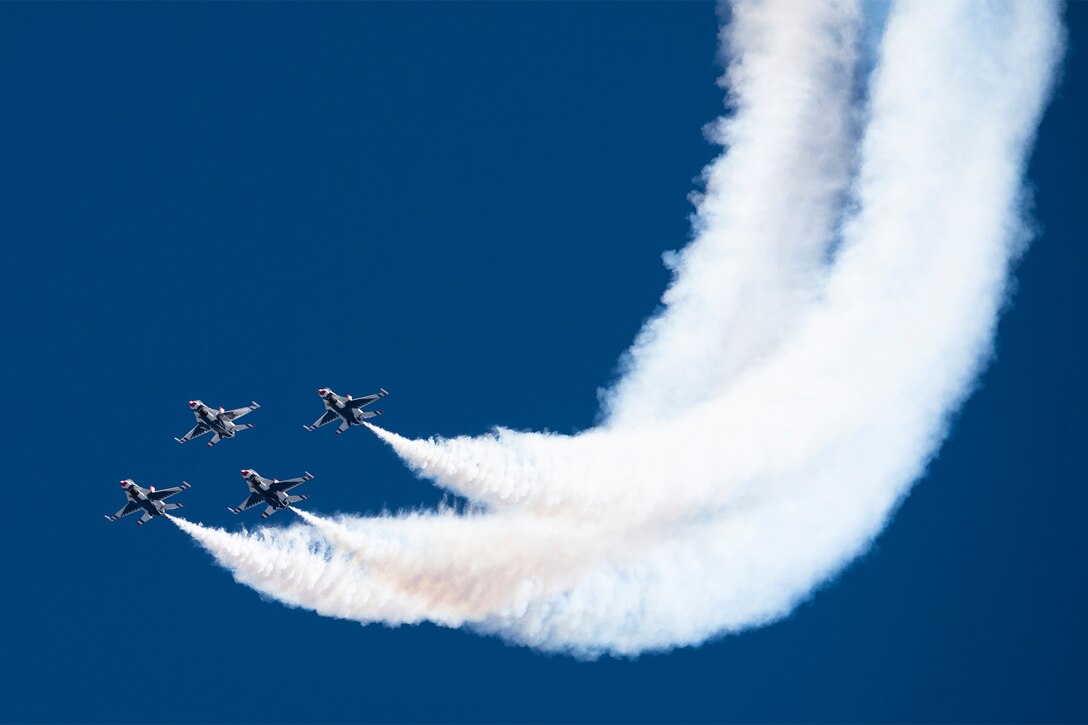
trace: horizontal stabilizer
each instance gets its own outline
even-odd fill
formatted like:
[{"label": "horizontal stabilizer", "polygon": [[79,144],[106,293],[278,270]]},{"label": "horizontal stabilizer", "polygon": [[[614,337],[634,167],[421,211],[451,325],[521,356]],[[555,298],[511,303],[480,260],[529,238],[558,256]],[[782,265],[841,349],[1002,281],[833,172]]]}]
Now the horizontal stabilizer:
[{"label": "horizontal stabilizer", "polygon": [[307,480],[312,480],[314,477],[314,475],[307,471],[305,472],[304,473],[304,478]]},{"label": "horizontal stabilizer", "polygon": [[180,487],[183,489],[187,489],[191,488],[191,484],[185,481],[183,481]]}]

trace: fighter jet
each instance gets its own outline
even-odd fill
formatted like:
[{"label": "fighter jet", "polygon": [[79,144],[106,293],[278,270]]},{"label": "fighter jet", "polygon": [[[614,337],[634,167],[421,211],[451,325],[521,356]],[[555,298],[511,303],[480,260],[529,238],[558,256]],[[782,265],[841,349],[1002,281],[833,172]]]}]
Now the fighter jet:
[{"label": "fighter jet", "polygon": [[155,516],[160,516],[169,511],[184,507],[185,503],[164,503],[164,500],[190,487],[189,482],[183,482],[181,486],[158,490],[153,486],[146,490],[130,479],[124,479],[120,483],[129,501],[113,515],[105,515],[106,519],[112,522],[142,509],[144,514],[137,522],[138,527],[149,521]]},{"label": "fighter jet", "polygon": [[345,397],[338,395],[330,389],[322,388],[317,391],[326,406],[326,411],[313,425],[303,425],[306,429],[311,431],[340,419],[341,423],[335,433],[339,435],[353,425],[361,425],[363,420],[381,415],[384,411],[363,411],[362,408],[379,399],[388,395],[387,391],[381,388],[378,393],[354,399],[349,395]]},{"label": "fighter jet", "polygon": [[313,479],[313,475],[306,471],[302,477],[288,479],[283,481],[261,477],[256,471],[249,469],[242,469],[241,474],[246,481],[251,493],[237,508],[227,507],[232,513],[237,514],[261,503],[266,503],[267,507],[260,517],[264,520],[280,509],[286,509],[293,503],[308,499],[309,495],[299,495],[289,496],[285,492],[300,484]]},{"label": "fighter jet", "polygon": [[206,446],[211,447],[224,438],[232,438],[239,431],[253,427],[253,424],[234,424],[235,420],[261,407],[258,403],[254,402],[249,406],[231,410],[225,410],[221,407],[216,410],[198,400],[191,400],[188,404],[193,411],[197,422],[196,426],[181,438],[175,438],[179,443],[183,443],[212,431],[213,436]]}]

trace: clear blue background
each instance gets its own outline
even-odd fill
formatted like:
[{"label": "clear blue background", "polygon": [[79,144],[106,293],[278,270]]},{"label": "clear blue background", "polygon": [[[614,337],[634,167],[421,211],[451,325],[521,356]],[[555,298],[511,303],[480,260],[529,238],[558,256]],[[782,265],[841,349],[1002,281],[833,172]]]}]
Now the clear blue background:
[{"label": "clear blue background", "polygon": [[[1015,300],[1001,322],[997,356],[936,461],[871,552],[784,622],[692,649],[628,660],[573,661],[430,625],[391,629],[328,619],[268,601],[239,585],[170,523],[104,522],[122,503],[119,478],[167,487],[189,479],[188,517],[212,525],[240,526],[225,509],[244,498],[243,466],[281,477],[313,471],[311,510],[366,512],[436,503],[441,493],[416,479],[368,432],[302,431],[321,412],[316,387],[358,395],[389,388],[382,424],[408,435],[479,433],[494,424],[570,432],[593,424],[597,393],[668,281],[659,254],[684,244],[694,176],[717,152],[699,133],[721,110],[712,4],[43,4],[0,5],[0,202],[4,487],[0,720],[11,721],[453,721],[1088,720],[1084,474],[1085,348],[1085,33],[1088,5],[1070,4],[1071,42],[1063,83],[1045,120],[1030,170],[1041,234],[1020,266]],[[194,397],[232,408],[258,399],[257,428],[211,450],[172,441],[193,424],[185,402]]]}]

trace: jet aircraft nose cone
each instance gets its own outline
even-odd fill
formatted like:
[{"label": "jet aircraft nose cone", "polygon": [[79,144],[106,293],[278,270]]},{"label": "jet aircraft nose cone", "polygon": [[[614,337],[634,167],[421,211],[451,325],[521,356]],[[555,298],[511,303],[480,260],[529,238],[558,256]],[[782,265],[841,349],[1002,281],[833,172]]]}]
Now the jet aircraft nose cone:
[{"label": "jet aircraft nose cone", "polygon": [[124,489],[127,485],[127,481],[125,480],[121,480],[120,482],[120,486]]},{"label": "jet aircraft nose cone", "polygon": [[323,396],[327,393],[327,389],[323,388],[322,388],[318,390],[319,395]]},{"label": "jet aircraft nose cone", "polygon": [[241,469],[241,474],[244,478],[249,476],[251,472],[247,469],[243,469],[242,471]]},{"label": "jet aircraft nose cone", "polygon": [[195,401],[189,401],[188,405],[190,406],[188,407],[194,408],[197,406],[197,402]]}]

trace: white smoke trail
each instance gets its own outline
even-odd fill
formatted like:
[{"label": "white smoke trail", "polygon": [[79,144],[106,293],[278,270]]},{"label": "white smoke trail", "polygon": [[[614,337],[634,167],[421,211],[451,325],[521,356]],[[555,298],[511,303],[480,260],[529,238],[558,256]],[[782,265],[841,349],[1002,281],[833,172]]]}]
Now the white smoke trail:
[{"label": "white smoke trail", "polygon": [[[262,528],[250,533],[232,533],[167,515],[169,519],[215,556],[240,582],[292,606],[304,606],[327,616],[390,624],[416,623],[425,619],[449,626],[477,625],[486,617],[524,611],[533,600],[558,595],[576,584],[604,556],[620,561],[631,559],[633,550],[609,545],[620,537],[602,528],[584,530],[560,521],[543,521],[521,517],[459,516],[452,513],[334,521],[295,510],[312,527]],[[654,534],[644,531],[643,541]]]},{"label": "white smoke trail", "polygon": [[722,82],[728,90],[736,113],[717,122],[712,136],[730,150],[704,170],[706,189],[698,204],[695,240],[679,254],[668,257],[676,278],[662,299],[667,311],[648,322],[625,359],[626,374],[604,398],[609,427],[636,426],[674,417],[720,390],[737,372],[770,352],[795,326],[800,310],[818,294],[823,266],[854,159],[851,146],[853,88],[860,14],[856,1],[834,0],[825,3],[745,2],[734,4],[732,22],[721,30],[722,45],[735,55]]},{"label": "white smoke trail", "polygon": [[[710,169],[697,240],[683,255],[666,306],[631,349],[627,374],[610,395],[607,424],[573,437],[501,431],[483,437],[417,441],[372,427],[416,471],[486,507],[487,513],[435,514],[330,521],[299,513],[313,526],[238,535],[179,522],[240,581],[287,603],[363,622],[431,621],[492,632],[532,646],[590,656],[668,648],[773,620],[857,555],[880,529],[945,434],[948,416],[963,399],[989,352],[1011,260],[1024,240],[1017,213],[1020,174],[1060,50],[1061,30],[1053,4],[949,0],[940,4],[902,1],[891,11],[870,85],[865,136],[856,151],[844,150],[858,19],[852,3],[738,2],[726,37],[732,56],[727,78],[737,96],[738,114],[721,126],[730,148]],[[853,183],[856,211],[841,229],[841,246],[832,265],[823,264],[833,232],[836,204],[855,153],[861,165]],[[652,409],[670,404],[670,395],[679,403],[665,416]]]},{"label": "white smoke trail", "polygon": [[337,521],[298,511],[338,552],[351,552],[369,575],[419,601],[425,602],[431,617],[445,623],[466,623],[480,618],[480,614],[522,609],[529,600],[559,594],[578,582],[600,560],[625,561],[657,532],[642,531],[641,541],[621,547],[626,531],[610,531],[606,526],[572,526],[569,521],[512,515],[455,515],[451,512],[434,515],[409,515],[372,519],[345,517]]}]

